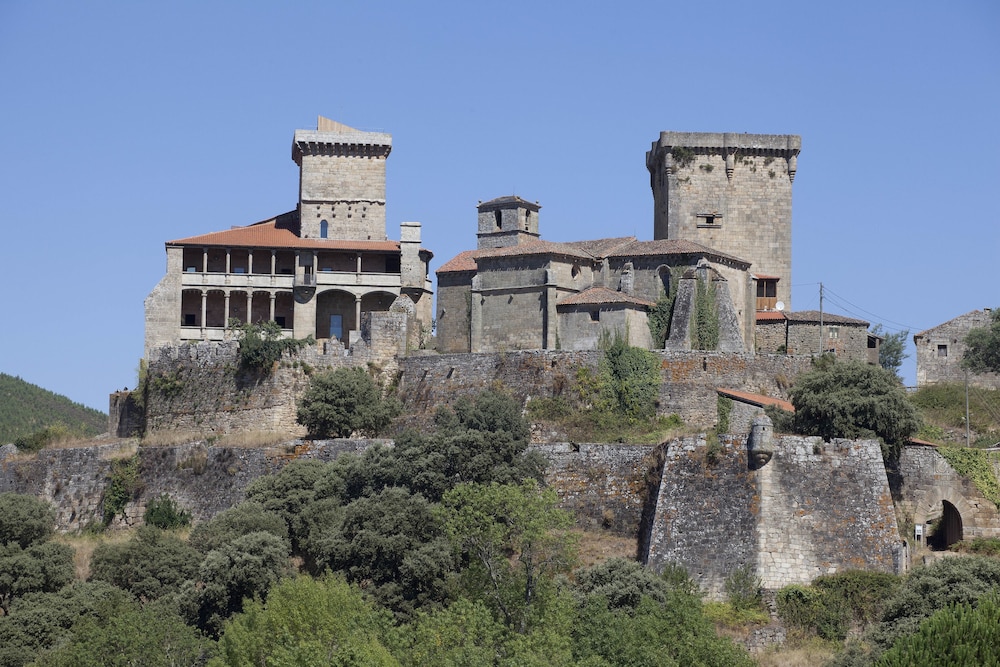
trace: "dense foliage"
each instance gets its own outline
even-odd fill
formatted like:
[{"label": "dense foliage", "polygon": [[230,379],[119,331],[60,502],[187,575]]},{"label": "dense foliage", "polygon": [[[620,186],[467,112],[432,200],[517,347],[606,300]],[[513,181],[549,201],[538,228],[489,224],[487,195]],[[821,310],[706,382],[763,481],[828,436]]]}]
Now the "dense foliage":
[{"label": "dense foliage", "polygon": [[47,503],[31,497],[4,492],[0,497],[0,610],[7,614],[15,600],[30,593],[56,591],[70,582],[73,576],[73,554],[69,547],[51,541],[55,515],[52,509]]},{"label": "dense foliage", "polygon": [[311,336],[305,339],[285,338],[280,326],[274,320],[257,323],[244,323],[234,319],[229,322],[228,328],[239,341],[239,355],[241,368],[268,374],[286,352],[295,352],[314,342]]},{"label": "dense foliage", "polygon": [[963,367],[975,373],[982,373],[987,372],[1000,373],[1000,309],[993,308],[991,316],[991,321],[988,326],[970,329],[965,339],[966,349],[962,362]]},{"label": "dense foliage", "polygon": [[382,389],[363,368],[338,368],[311,376],[310,384],[298,404],[297,421],[307,428],[312,436],[320,438],[334,437],[343,438],[355,433],[370,437],[381,433],[401,411],[401,404],[394,395],[383,395]]},{"label": "dense foliage", "polygon": [[884,443],[883,452],[887,459],[896,459],[903,443],[919,428],[920,422],[916,411],[894,373],[883,368],[856,361],[838,361],[825,364],[797,377],[795,385],[789,392],[795,411],[792,423],[795,432],[810,435],[819,435],[825,439],[879,437]]},{"label": "dense foliage", "polygon": [[148,502],[144,515],[144,524],[163,529],[172,529],[185,527],[191,524],[191,514],[181,508],[168,494],[161,494],[161,496]]},{"label": "dense foliage", "polygon": [[107,431],[107,415],[25,381],[18,377],[0,373],[0,445],[22,439],[18,447],[31,450],[37,449],[40,443],[46,443],[65,437],[91,437]]}]

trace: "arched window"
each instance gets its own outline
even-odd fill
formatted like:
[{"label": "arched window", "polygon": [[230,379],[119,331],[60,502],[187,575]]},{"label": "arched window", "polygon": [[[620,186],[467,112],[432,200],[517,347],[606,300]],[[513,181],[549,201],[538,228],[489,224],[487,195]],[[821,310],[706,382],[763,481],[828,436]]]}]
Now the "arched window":
[{"label": "arched window", "polygon": [[670,294],[670,290],[671,270],[669,266],[661,265],[658,269],[658,276],[663,290],[663,294],[668,295]]},{"label": "arched window", "polygon": [[320,238],[324,239],[328,238],[328,221],[324,219],[320,224]]}]

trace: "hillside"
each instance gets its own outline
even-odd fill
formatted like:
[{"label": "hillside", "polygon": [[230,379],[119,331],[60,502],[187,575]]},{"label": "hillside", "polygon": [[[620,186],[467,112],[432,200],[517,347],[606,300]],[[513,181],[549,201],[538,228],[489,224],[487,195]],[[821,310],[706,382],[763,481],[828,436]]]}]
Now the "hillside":
[{"label": "hillside", "polygon": [[61,423],[73,434],[83,436],[99,435],[107,430],[107,414],[74,402],[64,396],[56,394],[11,375],[0,373],[0,444],[11,442],[16,438]]}]

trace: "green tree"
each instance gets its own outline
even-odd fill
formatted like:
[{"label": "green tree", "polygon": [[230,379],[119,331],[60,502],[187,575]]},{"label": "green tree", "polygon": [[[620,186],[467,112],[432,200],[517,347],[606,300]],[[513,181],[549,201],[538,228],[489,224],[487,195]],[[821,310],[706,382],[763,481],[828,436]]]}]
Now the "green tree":
[{"label": "green tree", "polygon": [[16,541],[0,546],[0,610],[7,613],[13,600],[28,593],[37,592],[50,592],[58,590],[72,581],[74,572],[73,565],[73,550],[66,545],[52,542],[38,542],[23,549]]},{"label": "green tree", "polygon": [[152,667],[173,667],[177,665],[203,665],[213,652],[212,643],[200,635],[196,629],[186,625],[173,607],[162,601],[144,605],[131,600],[123,600],[104,610],[96,617],[84,616],[74,626],[68,640],[57,648],[43,654],[37,663],[52,667],[81,667],[85,665],[100,665],[110,667],[130,667],[137,665]]},{"label": "green tree", "polygon": [[192,530],[188,539],[189,544],[203,554],[221,547],[239,537],[257,532],[267,532],[283,540],[288,540],[288,527],[280,514],[266,509],[259,501],[245,501],[218,514],[210,520],[197,524]]},{"label": "green tree", "polygon": [[920,422],[916,411],[894,373],[880,367],[854,361],[842,362],[838,361],[799,376],[789,394],[795,409],[793,424],[796,432],[812,435],[819,435],[828,440],[835,437],[850,438],[879,437],[884,443],[883,453],[887,460],[897,458],[902,445],[919,427]]},{"label": "green tree", "polygon": [[463,598],[456,601],[448,607],[432,611],[419,613],[413,621],[401,627],[399,637],[393,645],[393,652],[402,665],[409,667],[423,667],[427,665],[493,665],[504,650],[507,630],[503,624],[497,622],[489,608],[481,600],[471,600]]},{"label": "green tree", "polygon": [[124,601],[132,599],[130,594],[106,582],[76,582],[53,592],[37,592],[27,594],[13,601],[8,614],[0,616],[0,667],[20,667],[34,661],[42,651],[68,640],[72,634],[71,629],[84,617],[97,617]]},{"label": "green tree", "polygon": [[962,366],[975,373],[982,373],[989,372],[1000,373],[1000,309],[994,308],[991,315],[991,321],[988,326],[971,329],[965,337],[966,350],[963,357]]},{"label": "green tree", "polygon": [[55,511],[49,503],[27,495],[12,493],[0,493],[0,545],[16,544],[23,548],[35,543],[44,541],[52,535],[55,523]]},{"label": "green tree", "polygon": [[90,580],[105,581],[130,592],[142,601],[153,600],[165,595],[179,592],[185,581],[194,578],[201,560],[201,554],[174,535],[150,526],[142,526],[133,538],[122,544],[104,543],[97,547],[92,555]]},{"label": "green tree", "polygon": [[399,664],[383,643],[392,625],[391,616],[367,603],[359,589],[333,574],[317,580],[304,576],[286,580],[271,588],[266,601],[256,600],[248,602],[243,611],[227,622],[219,642],[220,655],[209,663],[212,667],[256,665],[272,665],[276,667],[311,665],[390,667]]},{"label": "green tree", "polygon": [[335,370],[314,374],[310,381],[310,385],[300,400],[297,412],[297,420],[315,437],[348,437],[356,431],[368,436],[375,436],[387,427],[401,410],[401,405],[395,396],[383,396],[382,390],[364,370],[359,368],[340,368]]},{"label": "green tree", "polygon": [[540,488],[535,480],[526,480],[520,484],[503,485],[494,483],[488,485],[468,484],[459,485],[445,494],[440,511],[446,532],[454,545],[469,561],[464,575],[468,591],[485,595],[511,629],[523,634],[527,631],[532,609],[540,592],[544,591],[554,575],[569,570],[575,561],[575,539],[567,530],[573,522],[570,514],[557,508],[558,498],[553,490]]},{"label": "green tree", "polygon": [[871,333],[882,338],[882,342],[879,348],[879,365],[899,376],[899,371],[904,360],[909,356],[905,351],[906,345],[909,335],[909,330],[903,330],[896,333],[888,333],[880,323],[872,329]]},{"label": "green tree", "polygon": [[288,557],[288,545],[285,540],[267,532],[257,532],[237,537],[219,548],[209,552],[199,566],[195,583],[185,587],[183,607],[186,616],[194,620],[197,626],[211,635],[218,635],[225,619],[242,610],[245,600],[264,597],[272,585],[290,572]]}]

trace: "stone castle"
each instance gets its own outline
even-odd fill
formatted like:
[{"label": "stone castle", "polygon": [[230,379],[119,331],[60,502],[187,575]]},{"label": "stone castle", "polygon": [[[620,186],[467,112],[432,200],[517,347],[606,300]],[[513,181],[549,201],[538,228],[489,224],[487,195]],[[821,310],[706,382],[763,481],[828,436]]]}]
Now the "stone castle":
[{"label": "stone castle", "polygon": [[[255,224],[166,243],[167,273],[146,300],[146,354],[150,379],[140,416],[128,391],[112,395],[111,431],[124,436],[136,431],[198,433],[203,440],[172,448],[139,448],[151,478],[145,498],[167,490],[202,519],[239,500],[248,481],[298,457],[331,458],[368,444],[292,442],[266,451],[208,447],[204,435],[249,430],[294,431],[294,406],[313,369],[353,365],[390,369],[408,412],[428,420],[436,407],[500,383],[522,401],[559,394],[580,367],[598,368],[602,332],[620,331],[634,344],[654,349],[661,362],[658,411],[710,429],[717,424],[720,401],[733,401],[733,432],[711,448],[704,436],[649,446],[536,442],[551,463],[548,481],[582,523],[637,538],[639,557],[653,568],[681,562],[706,590],[717,595],[734,568],[750,565],[770,589],[852,567],[899,572],[906,569],[915,526],[941,519],[948,540],[999,534],[996,508],[929,447],[906,447],[897,476],[889,479],[876,441],[846,442],[773,435],[758,417],[764,404],[781,404],[788,384],[821,351],[877,362],[877,341],[864,321],[826,314],[791,312],[791,204],[801,140],[799,136],[663,132],[645,157],[655,204],[653,241],[626,237],[555,243],[541,239],[539,204],[511,195],[478,204],[477,244],[439,267],[436,310],[427,272],[432,253],[420,246],[420,224],[402,222],[399,242],[386,238],[384,166],[392,145],[388,134],[361,132],[320,117],[316,131],[296,130],[291,154],[300,168],[299,202],[294,210]],[[62,526],[81,525],[97,512],[108,455],[98,451],[91,456],[53,452],[0,478],[0,489],[38,493],[57,503]],[[237,373],[237,343],[227,340],[226,323],[275,320],[286,336],[314,336],[317,344],[278,364],[266,379]],[[709,289],[720,329],[717,350],[698,350],[691,327],[698,293]],[[654,342],[646,322],[658,298],[675,293],[669,337]],[[436,351],[422,351],[415,333],[424,330],[437,317]],[[77,490],[53,482],[65,466],[77,468]],[[130,511],[140,517],[143,498]]]}]

